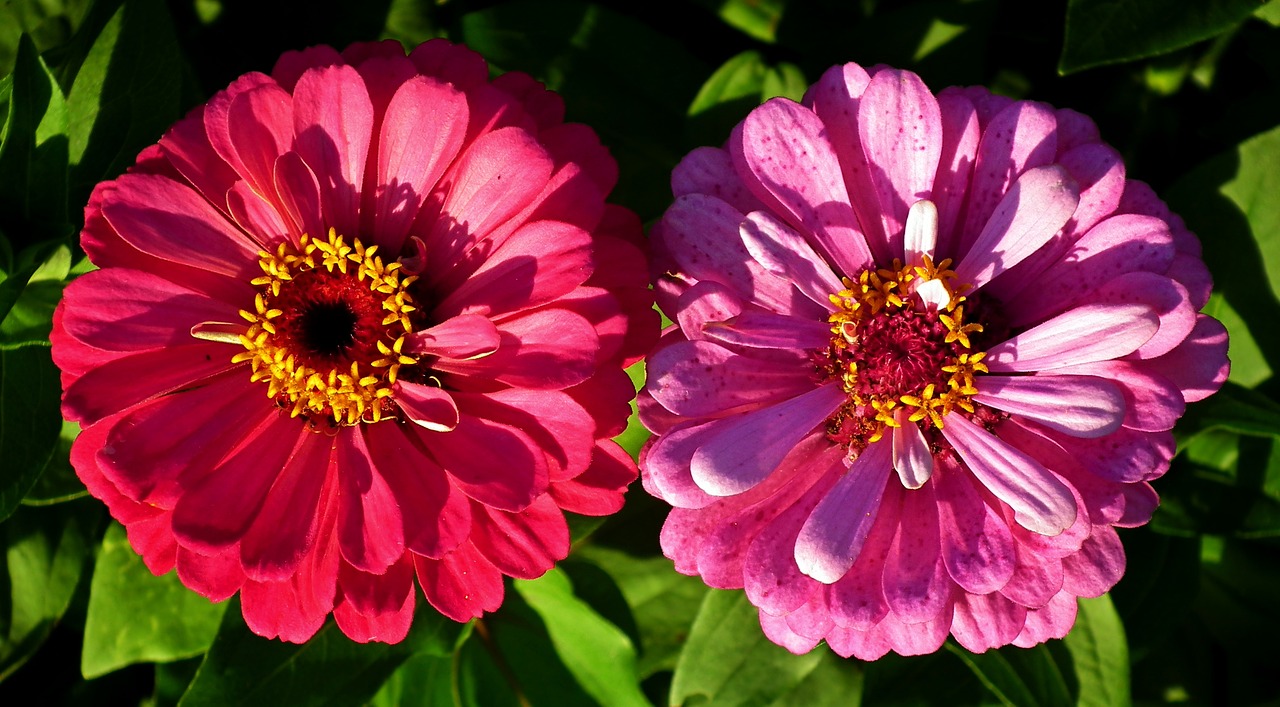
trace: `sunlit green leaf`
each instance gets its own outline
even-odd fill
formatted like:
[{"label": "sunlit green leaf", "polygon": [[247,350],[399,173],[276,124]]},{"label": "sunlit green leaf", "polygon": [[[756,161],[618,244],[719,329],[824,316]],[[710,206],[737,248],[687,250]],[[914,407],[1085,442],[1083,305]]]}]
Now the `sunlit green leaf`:
[{"label": "sunlit green leaf", "polygon": [[92,557],[91,539],[96,533],[103,514],[100,503],[86,501],[49,508],[21,508],[6,522],[0,525],[0,544],[5,549],[0,564],[0,680],[9,675],[37,650],[68,607],[81,576]]},{"label": "sunlit green leaf", "polygon": [[20,37],[25,34],[30,36],[39,50],[43,51],[65,43],[78,26],[89,0],[9,0],[0,4],[0,75],[6,75],[13,68]]},{"label": "sunlit green leaf", "polygon": [[725,22],[758,40],[773,43],[776,39],[777,29],[787,5],[787,0],[724,0],[719,3],[718,14]]},{"label": "sunlit green leaf", "polygon": [[173,571],[161,578],[153,575],[129,545],[124,528],[118,524],[111,524],[97,558],[90,590],[80,671],[87,678],[94,678],[135,662],[167,662],[200,654],[209,649],[227,604],[214,604],[183,586]]},{"label": "sunlit green leaf", "polygon": [[1064,74],[1100,65],[1129,61],[1172,51],[1214,36],[1231,28],[1248,17],[1258,8],[1257,0],[1213,0],[1206,2],[1189,3],[1178,0],[1070,0],[1068,4],[1066,31],[1058,69]]},{"label": "sunlit green leaf", "polygon": [[63,244],[53,249],[49,257],[34,270],[12,306],[0,322],[0,348],[10,349],[33,344],[40,344],[48,340],[52,325],[52,315],[65,287],[71,263],[70,249]]},{"label": "sunlit green leaf", "polygon": [[1091,599],[1079,598],[1076,624],[1064,639],[1064,644],[1070,653],[1079,687],[1077,704],[1083,707],[1123,707],[1131,703],[1129,676],[1129,653],[1124,628],[1109,595]]},{"label": "sunlit green leaf", "polygon": [[805,78],[798,68],[785,62],[775,66],[768,65],[757,51],[747,51],[732,57],[716,70],[701,88],[688,109],[690,140],[693,144],[716,145],[723,143],[735,123],[742,120],[750,110],[769,98],[783,96],[796,100],[802,97],[807,85]]},{"label": "sunlit green leaf", "polygon": [[648,705],[639,688],[635,647],[625,633],[599,615],[587,604],[573,594],[573,588],[562,570],[552,569],[538,580],[517,580],[514,584],[515,589],[542,619],[557,653],[584,691],[603,704],[616,705]]},{"label": "sunlit green leaf", "polygon": [[47,465],[56,448],[61,422],[59,407],[60,388],[58,370],[54,367],[48,346],[28,346],[12,350],[0,350],[0,460],[4,461],[0,473],[0,521],[11,514]]},{"label": "sunlit green leaf", "polygon": [[[711,590],[706,596],[675,670],[671,688],[671,705],[715,704],[722,705],[796,704],[793,696],[804,695],[818,703],[829,703],[837,697],[843,697],[841,704],[857,704],[860,699],[861,680],[850,676],[820,685],[808,680],[819,669],[830,670],[833,666],[822,667],[827,660],[825,646],[798,657],[768,640],[761,631],[758,611],[741,591]],[[858,671],[857,663],[844,663],[844,670]],[[852,686],[855,692],[846,692]]]},{"label": "sunlit green leaf", "polygon": [[450,707],[454,706],[453,675],[454,658],[421,653],[406,660],[382,686],[370,702],[371,707],[400,707],[410,705],[417,707]]}]

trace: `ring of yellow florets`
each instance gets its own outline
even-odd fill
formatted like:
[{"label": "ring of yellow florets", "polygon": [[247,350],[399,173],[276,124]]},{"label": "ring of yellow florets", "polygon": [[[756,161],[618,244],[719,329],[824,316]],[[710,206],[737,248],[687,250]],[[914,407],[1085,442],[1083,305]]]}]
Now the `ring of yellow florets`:
[{"label": "ring of yellow florets", "polygon": [[[980,333],[983,325],[966,321],[962,285],[956,285],[950,259],[935,264],[926,255],[923,265],[905,267],[896,259],[892,268],[863,271],[856,279],[842,278],[844,289],[829,296],[836,309],[830,316],[832,343],[815,358],[821,377],[839,379],[850,400],[827,421],[828,436],[857,450],[882,438],[888,429],[901,426],[903,420],[942,429],[945,417],[956,409],[974,414],[975,374],[988,372],[981,352],[971,352],[970,335]],[[932,280],[942,284],[948,300],[945,306],[927,306],[915,290]]]},{"label": "ring of yellow florets", "polygon": [[[392,389],[402,366],[417,364],[417,359],[403,352],[407,335],[413,331],[412,314],[419,310],[407,289],[417,277],[403,275],[400,262],[385,263],[377,254],[377,246],[365,247],[357,238],[349,245],[331,228],[325,241],[302,236],[297,247],[285,241],[273,252],[259,252],[259,264],[264,274],[250,282],[260,288],[252,309],[239,312],[250,326],[238,339],[245,349],[231,358],[234,363],[249,362],[252,380],[266,382],[268,396],[289,409],[292,416],[302,415],[315,419],[331,418],[334,424],[343,425],[379,421],[393,413]],[[362,338],[351,346],[360,350],[317,353],[300,344],[289,323],[299,300],[315,296],[315,292],[355,301],[356,306],[364,308],[363,316],[348,314],[352,320],[360,319]]]}]

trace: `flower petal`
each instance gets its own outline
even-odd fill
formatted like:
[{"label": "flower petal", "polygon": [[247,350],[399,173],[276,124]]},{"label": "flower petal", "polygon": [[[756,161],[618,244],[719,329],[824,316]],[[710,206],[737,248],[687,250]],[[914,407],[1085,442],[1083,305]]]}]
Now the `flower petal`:
[{"label": "flower petal", "polygon": [[907,410],[900,410],[896,414],[898,426],[893,428],[891,437],[892,443],[892,465],[904,487],[910,489],[919,489],[930,477],[934,468],[934,460],[926,440],[917,424],[907,420]]},{"label": "flower petal", "polygon": [[393,399],[410,421],[432,432],[449,432],[456,428],[459,422],[459,412],[458,407],[451,394],[439,387],[398,380],[393,386]]},{"label": "flower petal", "polygon": [[801,572],[825,584],[832,584],[845,575],[854,564],[873,526],[883,493],[891,461],[891,444],[884,440],[867,446],[828,494],[819,502],[800,530],[795,546],[795,560]]},{"label": "flower petal", "polygon": [[791,281],[799,291],[811,300],[831,311],[830,295],[844,289],[839,278],[801,235],[766,211],[755,211],[748,214],[739,227],[740,235],[747,250],[756,261],[771,273]]},{"label": "flower petal", "polygon": [[1125,398],[1119,386],[1103,378],[1079,375],[1062,376],[1048,375],[1024,376],[992,376],[980,376],[977,382],[980,392],[972,397],[974,401],[1000,410],[1032,419],[1050,428],[1077,437],[1094,438],[1107,435],[1119,428],[1125,417],[1126,409]]},{"label": "flower petal", "polygon": [[1159,326],[1159,318],[1148,306],[1140,304],[1093,304],[1082,306],[1059,315],[988,349],[984,362],[992,373],[1030,372],[1118,358],[1134,351],[1152,338]]}]

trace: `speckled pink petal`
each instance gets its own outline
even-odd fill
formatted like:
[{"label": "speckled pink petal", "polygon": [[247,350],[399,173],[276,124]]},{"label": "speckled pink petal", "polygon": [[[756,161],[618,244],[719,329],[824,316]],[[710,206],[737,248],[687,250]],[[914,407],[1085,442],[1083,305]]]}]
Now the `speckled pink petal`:
[{"label": "speckled pink petal", "polygon": [[1003,519],[986,504],[963,469],[953,464],[941,464],[939,471],[933,478],[935,495],[937,500],[942,559],[951,577],[961,589],[969,593],[984,594],[1002,589],[1013,575],[1016,557],[1013,538]]},{"label": "speckled pink petal", "polygon": [[[810,110],[786,99],[775,98],[755,110],[742,122],[740,142],[731,141],[731,153],[750,190],[802,233],[812,238],[816,246],[825,253],[835,268],[845,273],[858,273],[872,262],[871,253],[852,210],[835,150],[827,137],[823,121]],[[806,170],[796,170],[791,167],[800,161],[806,164]]]},{"label": "speckled pink petal", "polygon": [[794,557],[800,571],[825,584],[835,583],[853,566],[873,526],[891,464],[891,445],[887,439],[866,447],[835,486],[817,506],[804,522],[795,544]]},{"label": "speckled pink petal", "polygon": [[936,619],[950,604],[953,585],[941,557],[941,545],[937,503],[932,485],[927,484],[919,489],[904,491],[902,495],[901,519],[895,537],[885,561],[883,587],[891,616],[905,623],[916,624]]},{"label": "speckled pink petal", "polygon": [[1031,372],[1118,358],[1131,353],[1150,340],[1159,328],[1159,319],[1149,306],[1138,304],[1091,304],[1072,309],[988,349],[984,362],[992,373]]},{"label": "speckled pink petal", "polygon": [[715,197],[743,213],[748,213],[765,207],[747,188],[733,166],[732,159],[726,150],[714,147],[699,147],[688,153],[673,170],[671,178],[672,195],[677,198],[689,194],[703,194]]},{"label": "speckled pink petal", "polygon": [[955,602],[951,633],[959,644],[973,653],[982,653],[988,650],[1009,644],[1021,633],[1026,617],[1026,608],[1009,601],[997,593],[983,595],[975,594],[962,594]]},{"label": "speckled pink petal", "polygon": [[822,585],[802,572],[795,559],[797,539],[815,507],[833,490],[832,485],[839,474],[843,473],[843,464],[837,464],[828,470],[822,482],[815,484],[810,490],[765,527],[752,541],[744,559],[743,581],[745,590],[752,604],[771,614],[784,614],[797,610],[815,594],[821,594]]},{"label": "speckled pink petal", "polygon": [[1115,531],[1108,526],[1095,526],[1091,535],[1081,546],[1081,552],[1063,558],[1064,581],[1063,589],[1073,595],[1090,598],[1100,596],[1110,590],[1123,575],[1125,564],[1124,548]]},{"label": "speckled pink petal", "polygon": [[1028,648],[1052,639],[1064,638],[1073,626],[1077,615],[1078,605],[1076,597],[1066,592],[1060,592],[1050,602],[1041,608],[1028,610],[1023,631],[1011,642],[1016,646]]},{"label": "speckled pink petal", "polygon": [[990,375],[979,378],[977,385],[980,392],[972,397],[973,401],[1016,415],[1034,420],[1047,427],[1076,437],[1097,438],[1114,432],[1123,422],[1127,409],[1125,396],[1119,386],[1107,379],[1084,375],[1056,375],[1010,376]]},{"label": "speckled pink petal", "polygon": [[829,344],[832,336],[830,324],[826,322],[758,311],[746,311],[727,321],[707,324],[703,329],[704,336],[709,339],[738,347],[800,351],[819,349]]},{"label": "speckled pink petal", "polygon": [[682,334],[692,340],[703,339],[702,329],[710,323],[723,321],[733,318],[743,311],[744,303],[733,290],[715,281],[701,281],[680,295],[676,309],[675,317]]},{"label": "speckled pink petal", "polygon": [[878,211],[891,253],[902,253],[902,237],[909,209],[917,201],[933,198],[932,189],[941,154],[943,131],[938,103],[920,78],[911,72],[885,69],[875,73],[858,103],[857,124],[860,143],[869,163],[877,167],[869,171],[879,205]]},{"label": "speckled pink petal", "polygon": [[795,654],[800,655],[810,652],[822,640],[819,638],[811,638],[803,636],[794,631],[788,624],[785,616],[774,616],[762,611],[759,614],[762,631],[769,640]]},{"label": "speckled pink petal", "polygon": [[473,516],[483,516],[485,521],[473,525],[471,541],[481,553],[505,575],[520,579],[534,579],[541,576],[559,560],[567,556],[569,549],[569,530],[563,514],[550,496],[543,494],[521,511],[512,513],[477,504],[473,504]]},{"label": "speckled pink petal", "polygon": [[1029,170],[1017,179],[1003,197],[966,254],[955,266],[957,281],[972,285],[975,290],[1007,271],[1045,245],[1062,227],[1075,211],[1079,199],[1077,186],[1061,166],[1051,165]]},{"label": "speckled pink petal", "polygon": [[717,422],[714,433],[695,453],[692,459],[692,474],[698,485],[712,495],[725,496],[741,493],[762,482],[797,444],[848,399],[840,385],[828,384],[787,401]]},{"label": "speckled pink petal", "polygon": [[1230,369],[1230,363],[1226,356],[1228,347],[1228,336],[1225,327],[1217,320],[1202,314],[1197,316],[1195,326],[1184,342],[1168,353],[1150,361],[1147,365],[1180,388],[1186,401],[1191,402],[1201,400],[1217,391],[1227,379]]},{"label": "speckled pink petal", "polygon": [[998,498],[1013,508],[1018,524],[1038,534],[1054,536],[1069,528],[1076,520],[1077,508],[1073,494],[1065,484],[1033,458],[959,415],[951,415],[946,418],[942,433],[980,482]]},{"label": "speckled pink petal", "polygon": [[943,89],[937,97],[941,120],[942,134],[940,159],[932,190],[932,199],[938,208],[938,253],[945,257],[954,257],[960,236],[957,232],[979,144],[980,136],[977,113],[972,102],[956,89]]},{"label": "speckled pink petal", "polygon": [[1123,424],[1127,428],[1151,432],[1159,432],[1170,430],[1185,411],[1186,407],[1180,390],[1169,381],[1140,363],[1121,360],[1090,363],[1057,371],[1066,374],[1080,374],[1107,378],[1115,382],[1124,397],[1124,410]]},{"label": "speckled pink petal", "polygon": [[812,377],[789,361],[780,362],[737,355],[711,342],[685,341],[661,349],[648,360],[649,391],[656,401],[676,414],[698,416],[712,415],[743,406],[757,406],[792,398],[813,389]]},{"label": "speckled pink petal", "polygon": [[1035,549],[1021,543],[1014,543],[1016,558],[1015,569],[1009,580],[1000,590],[1001,595],[1021,605],[1032,608],[1042,607],[1061,591],[1063,582],[1062,561],[1056,558],[1040,556]]},{"label": "speckled pink petal", "polygon": [[740,227],[740,234],[747,249],[754,259],[770,272],[792,282],[798,290],[811,300],[828,310],[832,310],[831,295],[842,290],[843,286],[839,278],[801,235],[766,211],[756,211],[748,214]]}]

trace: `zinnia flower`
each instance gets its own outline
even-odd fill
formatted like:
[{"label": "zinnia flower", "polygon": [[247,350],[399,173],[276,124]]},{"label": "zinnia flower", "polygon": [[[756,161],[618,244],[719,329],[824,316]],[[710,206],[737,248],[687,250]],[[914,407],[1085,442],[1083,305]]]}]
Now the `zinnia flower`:
[{"label": "zinnia flower", "polygon": [[127,528],[130,542],[157,575],[175,567],[183,584],[217,602],[240,591],[245,622],[258,634],[300,643],[315,633],[330,613],[352,639],[396,642],[406,636],[414,609],[414,576],[432,606],[461,622],[500,606],[504,577],[537,578],[569,551],[565,511],[596,515],[615,512],[636,469],[612,438],[623,429],[634,390],[622,370],[656,335],[637,217],[603,201],[616,179],[616,165],[588,127],[563,123],[563,102],[525,74],[510,73],[492,81],[480,55],[440,40],[406,52],[395,42],[289,52],[270,74],[245,74],[172,128],[127,174],[97,187],[86,210],[82,246],[99,269],[71,283],[56,316],[53,355],[63,371],[64,415],[84,426],[71,458],[84,483]]},{"label": "zinnia flower", "polygon": [[1084,115],[970,88],[931,93],[913,73],[848,64],[830,69],[800,103],[775,98],[756,109],[735,129],[726,149],[698,148],[677,167],[672,181],[676,199],[653,232],[659,303],[677,321],[650,356],[641,417],[656,436],[640,459],[646,489],[674,506],[662,531],[662,547],[680,570],[721,588],[744,587],[770,639],[798,653],[824,640],[840,655],[864,658],[935,651],[949,634],[974,653],[1008,644],[1027,646],[1065,635],[1074,622],[1078,597],[1099,597],[1122,576],[1125,555],[1115,528],[1145,524],[1158,501],[1149,482],[1166,472],[1175,447],[1171,429],[1186,405],[1217,390],[1227,376],[1226,331],[1217,321],[1200,313],[1212,285],[1195,238],[1143,183],[1127,180],[1121,159]]}]

